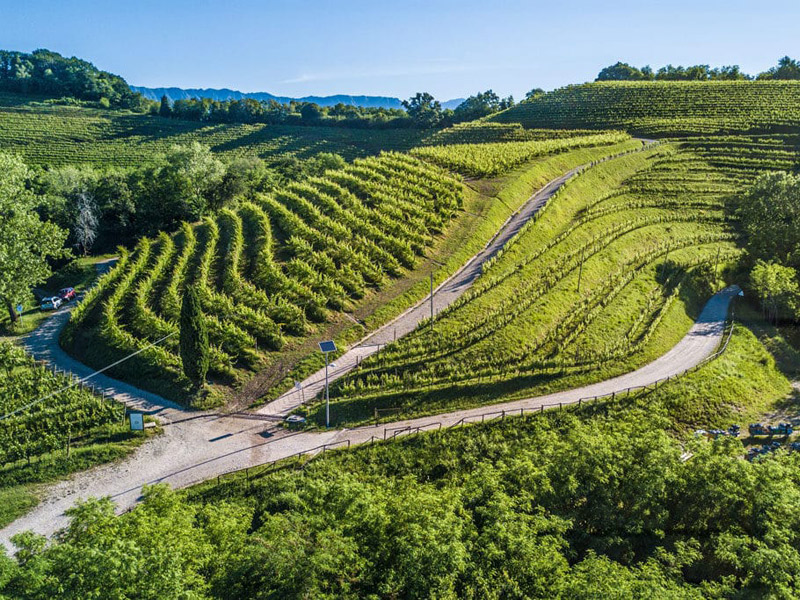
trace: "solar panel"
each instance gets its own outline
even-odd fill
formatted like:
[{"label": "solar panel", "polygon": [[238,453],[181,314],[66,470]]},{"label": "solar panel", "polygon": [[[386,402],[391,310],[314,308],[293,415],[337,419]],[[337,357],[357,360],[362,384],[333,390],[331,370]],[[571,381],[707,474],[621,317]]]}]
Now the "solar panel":
[{"label": "solar panel", "polygon": [[331,341],[325,341],[319,342],[320,349],[323,353],[334,352],[336,351],[336,347],[334,341],[330,340]]}]

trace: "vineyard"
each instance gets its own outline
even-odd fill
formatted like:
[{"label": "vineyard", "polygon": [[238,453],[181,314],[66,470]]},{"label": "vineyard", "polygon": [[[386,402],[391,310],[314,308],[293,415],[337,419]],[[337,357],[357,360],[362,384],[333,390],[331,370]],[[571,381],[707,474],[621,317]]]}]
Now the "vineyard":
[{"label": "vineyard", "polygon": [[312,127],[281,125],[209,124],[108,110],[23,102],[25,98],[11,94],[0,94],[0,149],[21,155],[28,164],[55,165],[86,163],[98,165],[133,166],[169,149],[172,145],[198,142],[225,156],[255,155],[270,161],[287,156],[307,158],[321,152],[335,152],[349,159],[377,154],[384,150],[406,150],[416,144],[423,132],[405,129],[374,130],[337,127]]},{"label": "vineyard", "polygon": [[[104,365],[137,349],[145,350],[114,374],[136,383],[179,398],[185,387],[178,351],[178,319],[183,288],[189,283],[198,287],[213,348],[212,378],[229,385],[244,372],[257,370],[276,358],[280,349],[317,330],[335,311],[348,310],[367,294],[408,271],[461,207],[463,196],[462,184],[438,168],[402,154],[385,154],[380,157],[358,160],[345,168],[285,188],[271,196],[262,195],[192,225],[185,223],[173,238],[163,233],[155,239],[144,239],[130,252],[122,250],[117,267],[104,276],[74,313],[63,339],[71,350],[89,362]],[[164,344],[148,348],[151,343],[165,337]]]},{"label": "vineyard", "polygon": [[620,132],[612,132],[592,135],[579,135],[557,139],[547,139],[476,144],[460,143],[415,148],[411,153],[416,156],[457,172],[476,177],[489,177],[501,174],[541,156],[567,151],[572,149],[619,143],[630,139],[630,135]]},{"label": "vineyard", "polygon": [[778,133],[800,127],[800,81],[711,82],[680,82],[605,82],[568,86],[520,104],[490,119],[499,123],[520,123],[528,128],[595,129],[619,129],[646,135],[665,136],[708,135],[738,133]]},{"label": "vineyard", "polygon": [[692,311],[719,281],[726,264],[735,262],[741,254],[726,205],[728,197],[750,183],[762,170],[790,168],[794,163],[794,150],[784,138],[719,137],[693,139],[631,154],[595,166],[567,184],[535,220],[518,234],[466,295],[437,317],[433,331],[428,324],[362,363],[360,368],[337,382],[335,411],[341,422],[357,422],[372,417],[375,409],[391,411],[392,416],[440,412],[458,406],[495,402],[514,397],[531,396],[617,375],[637,367],[663,353],[681,337],[690,324]]},{"label": "vineyard", "polygon": [[1,471],[7,473],[17,463],[30,464],[31,460],[58,451],[66,452],[69,444],[75,445],[83,441],[96,429],[121,422],[123,413],[123,406],[78,387],[74,387],[16,414],[11,414],[33,401],[70,384],[72,379],[64,375],[56,375],[42,365],[36,363],[20,348],[5,342],[0,342],[0,408],[3,416],[11,415],[0,421],[0,453]]}]

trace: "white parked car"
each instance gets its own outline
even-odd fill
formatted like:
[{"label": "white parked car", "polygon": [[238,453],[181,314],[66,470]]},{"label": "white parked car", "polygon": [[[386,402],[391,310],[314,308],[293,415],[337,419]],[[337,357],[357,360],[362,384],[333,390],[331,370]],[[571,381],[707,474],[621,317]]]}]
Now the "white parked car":
[{"label": "white parked car", "polygon": [[63,304],[63,300],[56,296],[53,297],[45,298],[42,300],[40,308],[44,311],[51,310],[55,310],[59,308]]}]

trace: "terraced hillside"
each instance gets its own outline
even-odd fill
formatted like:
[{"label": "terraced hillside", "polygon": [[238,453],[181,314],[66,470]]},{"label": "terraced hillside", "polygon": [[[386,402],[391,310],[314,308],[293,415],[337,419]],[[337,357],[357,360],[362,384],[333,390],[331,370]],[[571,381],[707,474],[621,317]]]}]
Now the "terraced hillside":
[{"label": "terraced hillside", "polygon": [[723,275],[725,265],[741,256],[728,208],[730,198],[765,170],[790,168],[796,159],[790,138],[698,138],[679,144],[669,144],[599,164],[568,184],[533,224],[526,228],[458,303],[437,317],[434,330],[427,325],[392,345],[337,383],[333,412],[342,423],[372,418],[375,408],[396,416],[439,412],[458,406],[497,402],[502,399],[535,395],[609,377],[632,369],[663,353],[687,330],[697,300],[705,298]]},{"label": "terraced hillside", "polygon": [[123,251],[118,266],[106,275],[75,312],[64,339],[71,350],[90,363],[103,364],[169,335],[163,345],[147,349],[116,375],[179,398],[184,384],[177,349],[181,290],[190,283],[198,285],[213,347],[212,376],[228,383],[235,381],[238,369],[255,370],[264,365],[265,353],[281,350],[288,337],[302,337],[326,320],[330,312],[348,309],[370,289],[379,287],[408,270],[461,206],[463,195],[461,183],[440,169],[406,155],[385,153],[382,157],[359,160],[343,170],[327,172],[325,176],[289,186],[272,196],[262,196],[233,208],[227,208],[197,224],[184,224],[177,235],[142,240],[131,252]]},{"label": "terraced hillside", "polygon": [[601,82],[565,87],[520,104],[491,118],[494,123],[520,123],[528,128],[597,129],[620,129],[652,136],[673,136],[739,133],[768,133],[783,132],[800,126],[800,81],[718,81],[700,82],[678,81],[658,81],[654,82]]}]

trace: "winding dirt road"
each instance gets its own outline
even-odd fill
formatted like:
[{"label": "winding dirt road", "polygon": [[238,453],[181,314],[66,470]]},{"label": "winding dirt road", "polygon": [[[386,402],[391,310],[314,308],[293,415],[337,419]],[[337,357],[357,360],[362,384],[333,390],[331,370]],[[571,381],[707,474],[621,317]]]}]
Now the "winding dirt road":
[{"label": "winding dirt road", "polygon": [[592,385],[543,396],[380,425],[313,433],[291,433],[264,422],[205,414],[179,413],[173,409],[160,409],[171,419],[163,425],[165,433],[142,447],[129,458],[119,463],[102,466],[76,475],[51,487],[46,499],[32,511],[0,532],[0,542],[9,547],[12,534],[29,529],[49,536],[68,522],[63,512],[78,500],[90,497],[110,496],[122,511],[139,501],[142,485],[165,481],[177,489],[231,471],[278,460],[300,452],[311,450],[323,444],[349,441],[352,445],[367,442],[374,436],[381,438],[404,428],[424,428],[440,424],[444,428],[465,419],[478,417],[490,410],[512,412],[560,403],[577,403],[580,399],[605,395],[631,387],[651,385],[658,380],[677,375],[697,365],[714,352],[722,338],[729,306],[740,290],[736,286],[718,293],[709,300],[696,322],[684,338],[666,354],[636,371]]},{"label": "winding dirt road", "polygon": [[[487,412],[485,407],[398,422],[380,426],[326,431],[318,433],[291,433],[277,426],[274,419],[288,413],[301,403],[300,392],[292,391],[254,413],[226,415],[188,411],[155,395],[100,374],[91,380],[93,385],[135,410],[157,416],[163,425],[164,434],[145,444],[124,461],[95,468],[53,485],[38,507],[0,532],[0,542],[9,546],[11,535],[29,529],[49,535],[66,524],[65,510],[78,500],[90,497],[110,496],[122,511],[139,501],[142,485],[163,482],[178,488],[234,470],[274,461],[328,443],[349,441],[355,444],[386,435],[405,427],[425,427],[439,422],[444,426]],[[714,351],[720,341],[730,301],[739,290],[733,288],[716,294],[707,304],[697,322],[683,340],[664,356],[634,372],[586,387],[494,406],[492,410],[515,410],[535,408],[547,404],[576,402],[581,398],[602,395],[626,388],[647,385],[695,366]],[[479,275],[482,268],[554,194],[565,182],[585,167],[578,167],[549,183],[530,197],[520,210],[509,219],[485,248],[438,288],[434,294],[434,308],[437,313],[447,307],[467,290]],[[336,361],[337,367],[330,376],[337,379],[356,366],[358,359],[378,351],[379,346],[408,333],[431,314],[427,298],[366,338]],[[69,318],[69,307],[59,311],[40,328],[25,338],[24,344],[34,356],[81,377],[92,374],[91,369],[69,357],[58,345],[58,334]],[[325,386],[323,369],[303,382],[306,400],[311,398]]]}]

